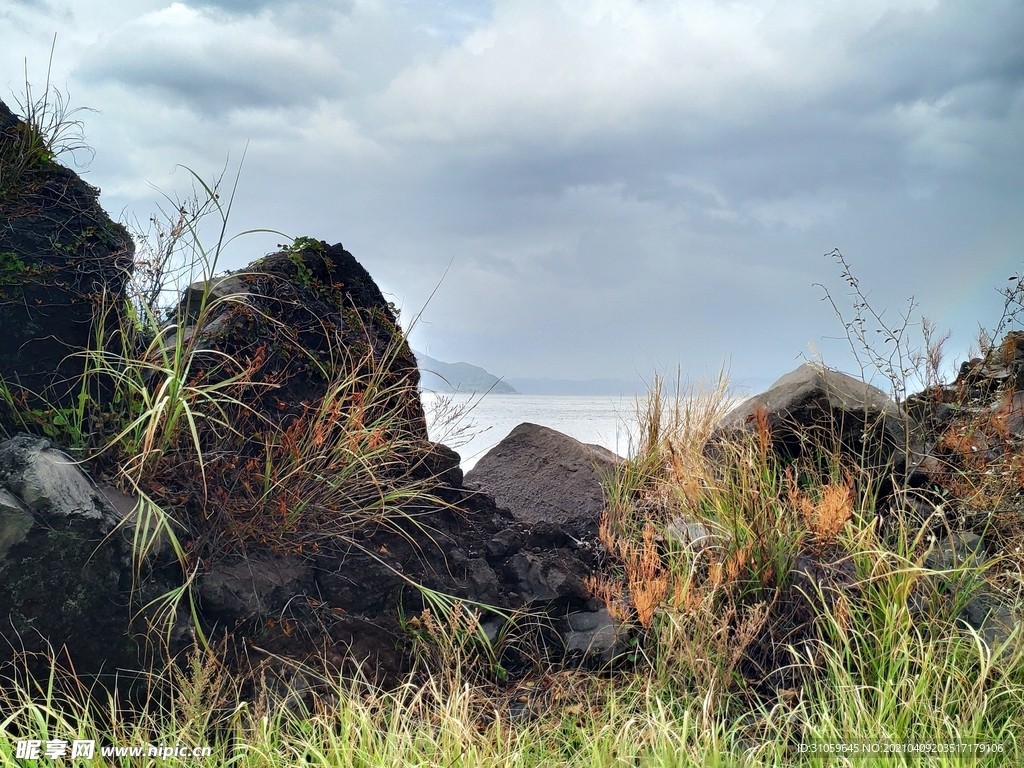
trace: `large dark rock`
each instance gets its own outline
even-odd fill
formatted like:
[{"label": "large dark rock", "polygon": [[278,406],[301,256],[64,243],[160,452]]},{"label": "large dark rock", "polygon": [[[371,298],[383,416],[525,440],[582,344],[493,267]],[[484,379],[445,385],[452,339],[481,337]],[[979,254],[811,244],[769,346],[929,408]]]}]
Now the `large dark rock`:
[{"label": "large dark rock", "polygon": [[233,626],[239,622],[255,618],[264,619],[280,615],[291,599],[312,595],[312,567],[297,556],[253,557],[231,565],[219,563],[200,576],[198,591],[207,618],[226,620]]},{"label": "large dark rock", "polygon": [[890,465],[901,471],[906,468],[909,455],[912,462],[917,455],[913,446],[912,423],[902,409],[878,388],[843,373],[806,363],[776,381],[769,389],[742,402],[723,421],[717,436],[756,432],[759,412],[763,414],[775,451],[790,459],[820,451],[840,450],[865,466],[879,469]]},{"label": "large dark rock", "polygon": [[987,349],[983,357],[962,363],[956,383],[952,386],[968,399],[977,399],[1001,389],[1011,388],[1017,390],[1024,388],[1024,331],[1011,331],[1006,334],[1000,342]]},{"label": "large dark rock", "polygon": [[365,399],[348,405],[365,410],[363,421],[367,423],[386,415],[393,433],[402,433],[412,440],[427,442],[426,420],[419,396],[419,372],[416,360],[402,334],[394,311],[365,269],[339,244],[332,245],[303,238],[299,246],[263,257],[241,271],[189,286],[179,308],[186,319],[185,336],[212,353],[207,356],[209,375],[227,378],[237,371],[222,364],[227,358],[251,367],[247,377],[255,385],[246,392],[247,404],[257,416],[250,425],[255,432],[265,431],[267,423],[286,427],[322,402],[330,387],[338,382],[331,377],[340,372],[354,383],[350,390],[365,393]]},{"label": "large dark rock", "polygon": [[[583,635],[573,634],[568,621],[582,615],[601,608],[584,583],[598,568],[599,552],[593,541],[580,541],[556,525],[525,526],[481,492],[469,492],[458,505],[421,508],[402,524],[368,525],[308,559],[311,572],[293,557],[287,566],[258,554],[227,567],[216,567],[202,578],[201,593],[204,615],[249,636],[249,661],[262,658],[273,668],[286,660],[315,664],[325,659],[341,667],[361,661],[361,674],[383,681],[396,680],[409,662],[410,637],[399,629],[398,615],[413,616],[431,605],[417,586],[463,600],[472,606],[490,606],[510,613],[524,608],[549,617],[550,640],[574,638],[571,653],[584,654]],[[593,655],[607,656],[605,629],[593,642]],[[502,621],[484,618],[496,628]]]},{"label": "large dark rock", "polygon": [[1024,332],[1016,331],[1009,333],[981,357],[962,363],[957,379],[951,384],[937,384],[908,398],[907,410],[916,420],[918,440],[929,447],[928,460],[920,468],[934,479],[966,469],[964,458],[971,464],[980,460],[993,462],[1018,452],[1024,439],[1024,340]]},{"label": "large dark rock", "polygon": [[[72,407],[84,365],[84,358],[72,354],[95,345],[95,312],[103,305],[111,311],[106,321],[108,330],[117,329],[124,287],[133,266],[134,245],[126,230],[111,220],[98,204],[98,192],[72,171],[56,163],[31,128],[18,118],[0,101],[0,374],[17,396],[24,394],[28,407]],[[0,410],[0,425],[12,435],[20,425],[12,413]]]},{"label": "large dark rock", "polygon": [[529,526],[544,524],[555,525],[581,539],[595,538],[604,506],[602,481],[612,474],[621,458],[603,447],[584,444],[568,436],[546,427],[525,423],[518,426],[503,440],[482,458],[466,475],[465,483],[468,488],[480,490],[492,497],[498,506],[509,511],[515,519]]},{"label": "large dark rock", "polygon": [[941,484],[951,476],[977,469],[978,462],[990,464],[1011,459],[1024,445],[1024,331],[1013,331],[986,350],[983,356],[963,363],[954,383],[933,385],[907,399],[907,411],[914,419],[916,441],[928,449],[916,468],[926,482]]},{"label": "large dark rock", "polygon": [[624,626],[610,615],[607,609],[603,607],[596,611],[590,612],[579,612],[571,614],[565,620],[566,630],[563,637],[567,652],[573,656],[579,656],[591,663],[602,665],[610,664],[629,651],[628,632]]},{"label": "large dark rock", "polygon": [[68,456],[49,445],[47,440],[21,435],[0,444],[0,659],[8,663],[18,652],[45,653],[52,649],[65,664],[69,658],[78,676],[111,678],[118,669],[139,669],[139,649],[129,632],[132,577],[130,546],[123,535],[112,534],[122,521],[121,514]]}]

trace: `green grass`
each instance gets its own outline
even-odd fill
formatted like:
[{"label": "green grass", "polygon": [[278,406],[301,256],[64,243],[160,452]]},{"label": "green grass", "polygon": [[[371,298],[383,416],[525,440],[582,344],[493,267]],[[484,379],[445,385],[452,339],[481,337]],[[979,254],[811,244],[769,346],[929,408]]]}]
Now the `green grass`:
[{"label": "green grass", "polygon": [[[351,765],[360,766],[422,765],[426,766],[809,765],[862,764],[845,757],[811,750],[846,744],[890,746],[897,744],[985,744],[1002,752],[974,756],[912,753],[894,757],[887,765],[1018,765],[1020,757],[1022,674],[1020,660],[996,669],[991,656],[968,637],[931,640],[903,632],[897,621],[864,638],[859,651],[838,650],[820,660],[819,680],[796,700],[740,710],[728,696],[710,709],[699,691],[681,691],[663,671],[649,669],[607,677],[581,672],[559,672],[537,680],[536,688],[496,689],[441,675],[387,691],[338,682],[333,695],[312,712],[262,699],[237,705],[214,664],[194,663],[188,676],[182,676],[160,710],[139,713],[110,699],[91,706],[45,689],[6,694],[2,727],[10,739],[98,739],[106,744],[211,746],[213,755],[200,764],[251,766]],[[516,718],[512,705],[520,691],[540,690],[536,718]],[[14,745],[0,741],[0,759],[11,760]],[[134,760],[98,759],[98,765],[138,765]],[[194,758],[170,759],[160,765],[196,765]],[[875,679],[863,679],[861,665],[868,665]]]},{"label": "green grass", "polygon": [[[107,744],[211,746],[213,755],[199,764],[250,766],[378,766],[863,765],[865,757],[836,749],[876,750],[867,765],[1017,765],[1024,757],[1024,655],[1015,637],[1003,648],[988,648],[976,633],[948,619],[914,617],[908,599],[922,581],[920,532],[906,528],[882,538],[875,527],[872,490],[866,485],[838,507],[849,514],[839,530],[813,514],[844,476],[806,472],[800,481],[773,462],[756,439],[729,454],[726,473],[698,460],[720,407],[689,401],[690,414],[668,412],[680,401],[657,394],[660,424],[645,421],[643,450],[609,482],[609,508],[618,514],[616,547],[621,555],[630,541],[641,563],[645,533],[685,509],[721,533],[723,544],[699,556],[685,547],[654,548],[654,576],[665,581],[645,629],[639,622],[625,555],[619,573],[627,582],[618,607],[637,627],[636,664],[609,673],[539,667],[521,679],[495,682],[489,654],[474,652],[472,623],[439,610],[436,630],[416,621],[421,663],[404,684],[390,690],[338,679],[310,710],[296,694],[269,688],[245,700],[213,651],[198,651],[186,668],[153,677],[154,705],[147,708],[92,695],[55,671],[53,684],[34,688],[25,683],[4,689],[0,725],[12,742],[0,742],[0,758],[11,763],[15,739],[94,738]],[[826,581],[808,598],[814,631],[789,644],[776,634],[787,601],[795,600],[778,568],[802,547],[820,547],[829,562],[849,561],[857,586],[838,593]],[[791,666],[787,687],[768,690],[752,675],[747,659],[768,647]],[[96,765],[136,765],[131,758],[104,757]],[[198,759],[170,757],[160,765],[196,765]],[[882,759],[881,750],[905,748],[920,745]]]}]

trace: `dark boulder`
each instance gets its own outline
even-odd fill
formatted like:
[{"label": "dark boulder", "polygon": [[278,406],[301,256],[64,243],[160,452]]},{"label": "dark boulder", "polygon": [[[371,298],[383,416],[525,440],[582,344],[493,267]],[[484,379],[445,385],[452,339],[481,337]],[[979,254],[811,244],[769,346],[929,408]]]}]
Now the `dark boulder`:
[{"label": "dark boulder", "polygon": [[600,517],[604,507],[602,484],[622,459],[603,447],[585,444],[547,427],[525,423],[518,426],[467,473],[465,483],[468,488],[479,490],[493,498],[498,507],[508,510],[516,520],[528,526],[543,524],[554,525],[582,540],[596,537]]},{"label": "dark boulder", "polygon": [[17,653],[44,654],[54,650],[59,662],[70,660],[77,675],[87,678],[102,674],[108,680],[119,670],[140,668],[139,646],[129,632],[132,579],[130,532],[115,533],[123,519],[121,514],[68,456],[49,445],[48,441],[23,434],[0,444],[0,584],[0,662],[10,662]]},{"label": "dark boulder", "polygon": [[[381,681],[396,681],[409,662],[410,636],[400,629],[398,615],[413,616],[432,605],[420,588],[464,601],[496,630],[503,622],[484,606],[509,614],[525,608],[534,613],[533,629],[541,616],[547,615],[549,639],[573,655],[586,655],[585,629],[573,630],[567,618],[601,609],[584,583],[598,568],[599,552],[594,542],[581,542],[554,524],[524,525],[496,506],[487,495],[474,491],[464,494],[459,504],[422,508],[401,524],[367,525],[333,547],[324,547],[312,560],[312,583],[299,573],[282,592],[274,583],[274,611],[263,615],[264,621],[251,627],[250,660],[259,658],[251,649],[263,649],[271,666],[286,658],[305,663],[330,658],[336,666],[347,668],[358,655],[362,674]],[[232,566],[231,576],[253,582],[251,586],[236,585],[229,593],[219,593],[238,605],[216,607],[218,616],[240,616],[261,586],[245,564]],[[595,628],[596,636],[586,641],[602,659],[609,653],[607,628]],[[204,599],[204,613],[213,606]],[[573,637],[571,650],[563,644]]]},{"label": "dark boulder", "polygon": [[210,620],[225,620],[233,627],[239,622],[254,619],[265,620],[280,616],[290,600],[312,595],[312,567],[297,556],[274,556],[252,557],[231,565],[218,563],[199,577],[198,591],[205,614]]},{"label": "dark boulder", "polygon": [[974,359],[963,363],[952,389],[967,399],[979,399],[1000,389],[1024,389],[1024,331],[1013,331],[1006,334],[1000,342],[987,349],[983,357]]},{"label": "dark boulder", "polygon": [[461,466],[461,456],[453,449],[440,443],[430,443],[412,469],[412,476],[420,479],[433,478],[442,486],[450,488],[462,488],[464,476]]},{"label": "dark boulder", "polygon": [[[73,406],[86,361],[74,354],[95,346],[97,309],[109,310],[105,322],[108,332],[118,329],[125,286],[133,267],[134,245],[125,228],[111,220],[98,204],[98,190],[84,182],[75,172],[56,163],[41,137],[0,102],[0,315],[0,372],[16,398],[24,397],[26,407],[61,409]],[[22,425],[14,413],[0,408],[0,426],[12,435]]]},{"label": "dark boulder", "polygon": [[[391,431],[426,444],[427,436],[425,417],[419,395],[419,372],[416,360],[403,336],[394,311],[368,273],[344,247],[300,238],[295,246],[259,259],[243,270],[190,286],[181,302],[180,313],[185,319],[184,337],[209,354],[197,356],[197,363],[213,377],[230,378],[241,365],[249,367],[246,378],[254,384],[246,393],[246,403],[258,417],[251,426],[258,432],[266,430],[265,423],[286,427],[317,408],[341,372],[355,398],[348,406],[361,410],[364,424],[386,415]],[[228,359],[237,363],[234,369],[224,363]]]},{"label": "dark boulder", "polygon": [[576,612],[566,616],[563,640],[568,654],[572,657],[579,657],[586,662],[593,665],[607,665],[626,655],[629,649],[629,634],[627,628],[609,614],[608,609],[602,606],[599,610],[590,612]]},{"label": "dark boulder", "polygon": [[935,477],[964,469],[964,458],[993,462],[1017,452],[1024,441],[1024,394],[1021,390],[1024,383],[1024,332],[1011,332],[998,344],[989,349],[984,357],[963,363],[957,378],[953,383],[936,385],[908,398],[907,409],[916,420],[918,439],[929,446],[929,460],[921,469]]},{"label": "dark boulder", "polygon": [[811,455],[816,451],[830,452],[837,449],[866,468],[881,469],[891,466],[902,472],[919,459],[919,455],[913,444],[913,423],[902,409],[878,388],[843,373],[806,363],[779,379],[767,390],[744,401],[727,415],[711,444],[713,448],[716,439],[740,433],[753,434],[758,428],[758,413],[763,414],[775,452],[787,458]]}]

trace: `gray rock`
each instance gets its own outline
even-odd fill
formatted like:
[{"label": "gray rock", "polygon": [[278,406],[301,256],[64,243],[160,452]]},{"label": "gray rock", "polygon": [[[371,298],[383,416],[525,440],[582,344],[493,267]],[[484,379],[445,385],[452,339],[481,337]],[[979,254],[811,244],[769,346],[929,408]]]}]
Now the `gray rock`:
[{"label": "gray rock", "polygon": [[528,525],[544,522],[555,524],[578,538],[595,536],[603,505],[602,479],[613,473],[621,457],[599,446],[584,444],[555,430],[529,423],[522,423],[483,457],[465,477],[465,487],[482,491],[493,498],[498,507],[507,510],[519,521]]},{"label": "gray rock", "polygon": [[199,592],[204,613],[237,621],[255,618],[270,618],[280,616],[289,601],[308,594],[313,581],[313,568],[296,557],[279,556],[252,558],[230,565],[220,564],[210,571],[201,575],[199,582]]},{"label": "gray rock", "polygon": [[980,536],[966,532],[956,532],[939,541],[925,556],[923,565],[934,573],[927,577],[912,603],[915,613],[924,618],[943,614],[945,608],[960,609],[955,618],[978,631],[990,648],[1002,646],[1010,636],[1016,625],[1011,607],[983,579],[983,570],[988,556]]},{"label": "gray rock", "polygon": [[719,538],[704,524],[685,516],[678,516],[669,521],[666,525],[664,531],[664,537],[667,542],[681,548],[687,549],[695,553],[701,552],[715,546],[719,543]]},{"label": "gray rock", "polygon": [[[720,436],[738,432],[754,432],[758,407],[764,408],[775,451],[790,457],[800,456],[805,450],[821,447],[829,449],[836,445],[836,437],[841,447],[863,463],[883,465],[893,461],[902,467],[920,460],[917,449],[910,444],[914,426],[904,411],[879,389],[846,374],[809,363],[805,363],[779,379],[767,390],[746,400],[729,413],[719,431]],[[907,447],[912,450],[908,462]]]},{"label": "gray rock", "polygon": [[448,559],[452,575],[466,585],[466,595],[473,601],[488,603],[496,600],[499,592],[498,577],[485,558],[469,556],[462,548],[455,548],[448,553]]},{"label": "gray rock", "polygon": [[34,512],[41,512],[51,516],[84,518],[96,520],[110,529],[120,521],[120,516],[106,504],[92,483],[69,456],[51,447],[48,440],[20,435],[0,445],[0,480]]},{"label": "gray rock", "polygon": [[926,568],[935,571],[949,571],[957,568],[980,569],[983,565],[987,554],[981,537],[973,533],[965,532],[955,532],[938,543],[926,553],[923,563]]},{"label": "gray rock", "polygon": [[24,541],[29,531],[35,525],[35,520],[28,508],[22,501],[5,489],[0,488],[0,560],[4,559],[11,547]]},{"label": "gray rock", "polygon": [[841,372],[831,370],[812,363],[805,363],[775,382],[764,392],[749,398],[731,411],[724,423],[733,426],[744,426],[753,417],[755,405],[759,404],[768,412],[769,418],[781,419],[798,417],[804,410],[810,409],[819,413],[823,406],[831,410],[858,413],[866,412],[893,419],[898,424],[904,417],[900,410],[885,393],[873,386]]},{"label": "gray rock", "polygon": [[628,651],[628,631],[622,624],[611,617],[607,609],[603,607],[593,612],[577,612],[568,615],[565,620],[567,629],[563,637],[567,655],[580,657],[584,663],[600,665],[606,665]]},{"label": "gray rock", "polygon": [[523,598],[524,602],[536,604],[551,604],[573,600],[584,601],[590,598],[590,594],[583,584],[584,571],[579,562],[566,554],[563,549],[552,552],[525,553],[520,551],[510,559],[505,570],[512,578],[518,592]]},{"label": "gray rock", "polygon": [[494,559],[500,559],[519,549],[523,544],[523,538],[518,532],[511,528],[507,528],[498,532],[485,543],[485,546],[488,556]]},{"label": "gray rock", "polygon": [[[1016,626],[1016,622],[1011,607],[990,589],[982,589],[969,601],[959,615],[959,619],[979,632],[991,650],[997,648],[1006,643]],[[1006,648],[1005,653],[1009,653],[1010,649]]]},{"label": "gray rock", "polygon": [[139,649],[130,633],[131,616],[130,601],[133,578],[130,546],[123,536],[110,536],[122,518],[105,500],[87,476],[65,454],[51,447],[48,441],[23,434],[0,444],[0,584],[0,662],[11,661],[16,651],[45,654],[51,648],[70,658],[77,674],[85,678],[140,666]]}]

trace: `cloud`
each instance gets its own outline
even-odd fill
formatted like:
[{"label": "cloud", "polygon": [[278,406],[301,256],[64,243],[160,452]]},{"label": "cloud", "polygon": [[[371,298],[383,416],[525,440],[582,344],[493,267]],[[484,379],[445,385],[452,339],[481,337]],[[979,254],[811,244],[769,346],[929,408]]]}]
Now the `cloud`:
[{"label": "cloud", "polygon": [[[990,297],[979,282],[1010,271],[1020,254],[1024,117],[1024,6],[1014,0],[969,4],[940,0],[864,0],[854,3],[808,0],[444,0],[429,3],[393,0],[122,1],[83,0],[49,15],[19,3],[10,45],[0,58],[17,77],[23,51],[48,51],[54,23],[59,26],[58,55],[79,103],[103,110],[86,125],[98,151],[89,180],[103,187],[113,208],[148,208],[149,181],[173,189],[181,177],[165,175],[178,162],[209,176],[250,142],[233,222],[238,228],[265,227],[344,242],[399,302],[417,311],[451,262],[452,266],[417,332],[444,359],[463,359],[514,375],[627,377],[655,361],[713,369],[731,353],[741,375],[781,373],[809,343],[837,330],[812,284],[835,276],[823,254],[840,245],[880,305],[900,306],[909,294],[919,295],[938,320],[955,316],[965,342]],[[231,268],[258,254],[261,243],[233,250]]]},{"label": "cloud", "polygon": [[599,133],[634,134],[652,125],[674,124],[683,136],[786,107],[785,101],[800,100],[834,66],[825,61],[811,71],[805,66],[810,35],[772,35],[775,27],[767,4],[635,3],[596,0],[592,2],[507,2],[498,4],[491,23],[433,61],[414,65],[394,80],[384,97],[382,107],[394,114],[396,136],[448,141],[494,136],[572,141]]},{"label": "cloud", "polygon": [[913,146],[915,160],[941,167],[964,156],[962,142],[946,139],[962,119],[995,115],[1024,84],[1024,48],[1013,42],[1024,37],[1024,16],[1018,3],[996,3],[984,15],[975,7],[924,2],[866,2],[848,6],[783,3],[635,3],[595,0],[588,2],[499,2],[491,22],[433,60],[415,63],[398,75],[378,101],[389,135],[403,141],[557,148],[573,152],[599,145],[645,138],[698,152],[725,140],[764,147],[758,139],[786,133],[800,141],[851,137],[855,143],[901,141]]},{"label": "cloud", "polygon": [[295,0],[185,0],[184,4],[194,8],[203,9],[217,9],[241,15],[252,15],[257,14],[266,9],[274,9],[286,7],[295,4]]},{"label": "cloud", "polygon": [[203,114],[219,114],[243,108],[275,109],[314,103],[317,99],[336,97],[352,79],[324,44],[282,35],[267,16],[238,18],[175,3],[166,8],[143,15],[102,40],[83,61],[79,75],[87,80],[116,82],[127,87],[156,91]]}]

